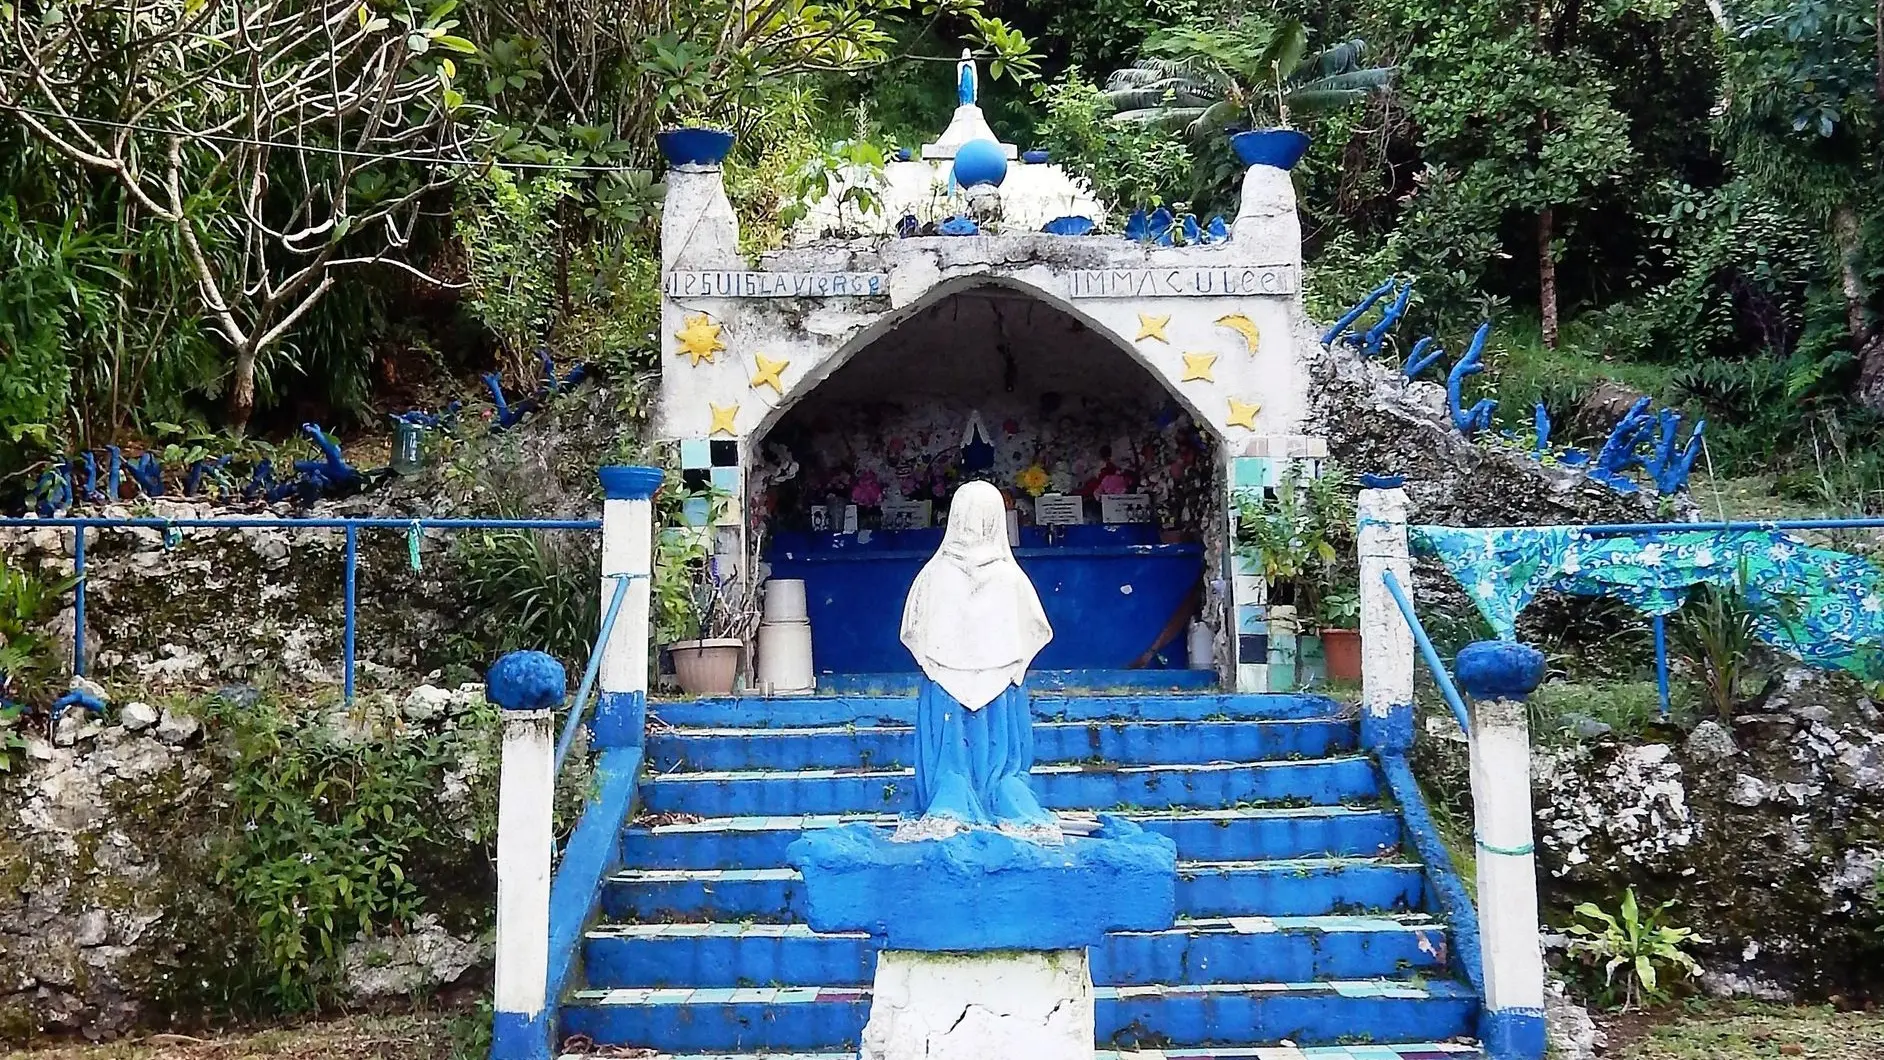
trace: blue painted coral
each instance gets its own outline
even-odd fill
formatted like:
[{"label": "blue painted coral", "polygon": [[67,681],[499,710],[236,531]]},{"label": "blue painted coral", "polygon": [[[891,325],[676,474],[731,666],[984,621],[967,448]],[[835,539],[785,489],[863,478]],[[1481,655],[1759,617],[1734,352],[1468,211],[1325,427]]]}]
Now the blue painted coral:
[{"label": "blue painted coral", "polygon": [[554,658],[540,651],[516,651],[501,657],[491,668],[487,677],[486,696],[489,701],[507,711],[525,711],[551,709],[561,706],[566,695],[567,679],[564,667]]}]

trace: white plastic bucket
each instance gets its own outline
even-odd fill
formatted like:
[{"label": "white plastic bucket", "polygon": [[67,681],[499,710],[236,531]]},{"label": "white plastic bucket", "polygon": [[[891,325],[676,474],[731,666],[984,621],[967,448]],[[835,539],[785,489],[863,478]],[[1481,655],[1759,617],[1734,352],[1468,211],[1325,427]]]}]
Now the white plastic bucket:
[{"label": "white plastic bucket", "polygon": [[[815,688],[810,625],[804,621],[775,623],[768,621],[760,625],[757,635],[758,641],[757,682],[759,690],[765,694],[808,692]],[[797,586],[802,595],[803,582],[791,582]]]},{"label": "white plastic bucket", "polygon": [[763,609],[763,622],[768,623],[782,623],[803,622],[807,620],[806,588],[803,579],[771,579],[766,582]]}]

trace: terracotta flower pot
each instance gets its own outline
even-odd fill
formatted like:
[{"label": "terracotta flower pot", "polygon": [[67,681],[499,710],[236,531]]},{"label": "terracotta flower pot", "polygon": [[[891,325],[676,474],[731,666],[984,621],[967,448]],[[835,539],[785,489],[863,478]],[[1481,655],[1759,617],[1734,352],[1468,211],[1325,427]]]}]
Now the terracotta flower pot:
[{"label": "terracotta flower pot", "polygon": [[1355,682],[1361,679],[1362,673],[1360,633],[1356,630],[1334,629],[1323,629],[1320,634],[1322,642],[1327,677],[1332,681]]},{"label": "terracotta flower pot", "polygon": [[732,693],[744,650],[744,642],[738,638],[715,638],[676,642],[668,648],[678,683],[686,694],[708,696],[724,696]]}]

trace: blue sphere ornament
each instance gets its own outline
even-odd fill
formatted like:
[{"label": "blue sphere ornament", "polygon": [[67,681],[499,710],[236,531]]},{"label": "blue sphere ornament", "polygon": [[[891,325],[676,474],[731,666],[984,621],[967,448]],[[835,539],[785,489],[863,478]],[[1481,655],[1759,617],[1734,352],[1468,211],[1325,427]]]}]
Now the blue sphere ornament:
[{"label": "blue sphere ornament", "polygon": [[564,667],[549,655],[536,651],[514,651],[500,658],[491,668],[487,676],[486,695],[491,702],[508,711],[524,711],[550,709],[562,705],[566,694],[567,679]]},{"label": "blue sphere ornament", "polygon": [[1008,161],[1002,147],[993,140],[978,139],[964,143],[958,148],[953,165],[953,173],[956,183],[964,189],[983,184],[998,186],[1004,181],[1008,168]]},{"label": "blue sphere ornament", "polygon": [[1457,681],[1472,698],[1480,700],[1498,698],[1524,700],[1541,683],[1545,672],[1545,656],[1535,648],[1513,641],[1481,641],[1466,645],[1456,656],[1454,668]]}]

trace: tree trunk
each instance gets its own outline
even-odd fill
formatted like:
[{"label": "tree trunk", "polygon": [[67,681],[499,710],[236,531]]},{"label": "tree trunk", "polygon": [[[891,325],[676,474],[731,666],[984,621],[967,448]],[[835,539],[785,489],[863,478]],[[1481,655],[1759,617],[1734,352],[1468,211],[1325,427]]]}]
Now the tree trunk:
[{"label": "tree trunk", "polygon": [[252,348],[246,346],[237,352],[228,395],[226,413],[229,427],[237,434],[243,433],[252,413],[255,401],[255,382],[254,375],[256,355]]},{"label": "tree trunk", "polygon": [[1554,236],[1554,220],[1552,207],[1545,207],[1538,214],[1538,255],[1540,309],[1542,338],[1546,347],[1556,349],[1559,343],[1558,298],[1556,269],[1552,247]]},{"label": "tree trunk", "polygon": [[1841,204],[1832,211],[1831,222],[1839,263],[1841,288],[1845,303],[1848,327],[1854,349],[1863,348],[1868,337],[1865,315],[1866,294],[1859,271],[1860,246],[1858,224],[1855,212],[1849,204]]},{"label": "tree trunk", "polygon": [[1831,226],[1839,262],[1839,276],[1852,347],[1858,354],[1858,373],[1855,396],[1860,403],[1872,409],[1884,410],[1884,334],[1873,334],[1866,321],[1867,294],[1860,271],[1860,234],[1855,210],[1848,204],[1841,204],[1832,211]]}]

